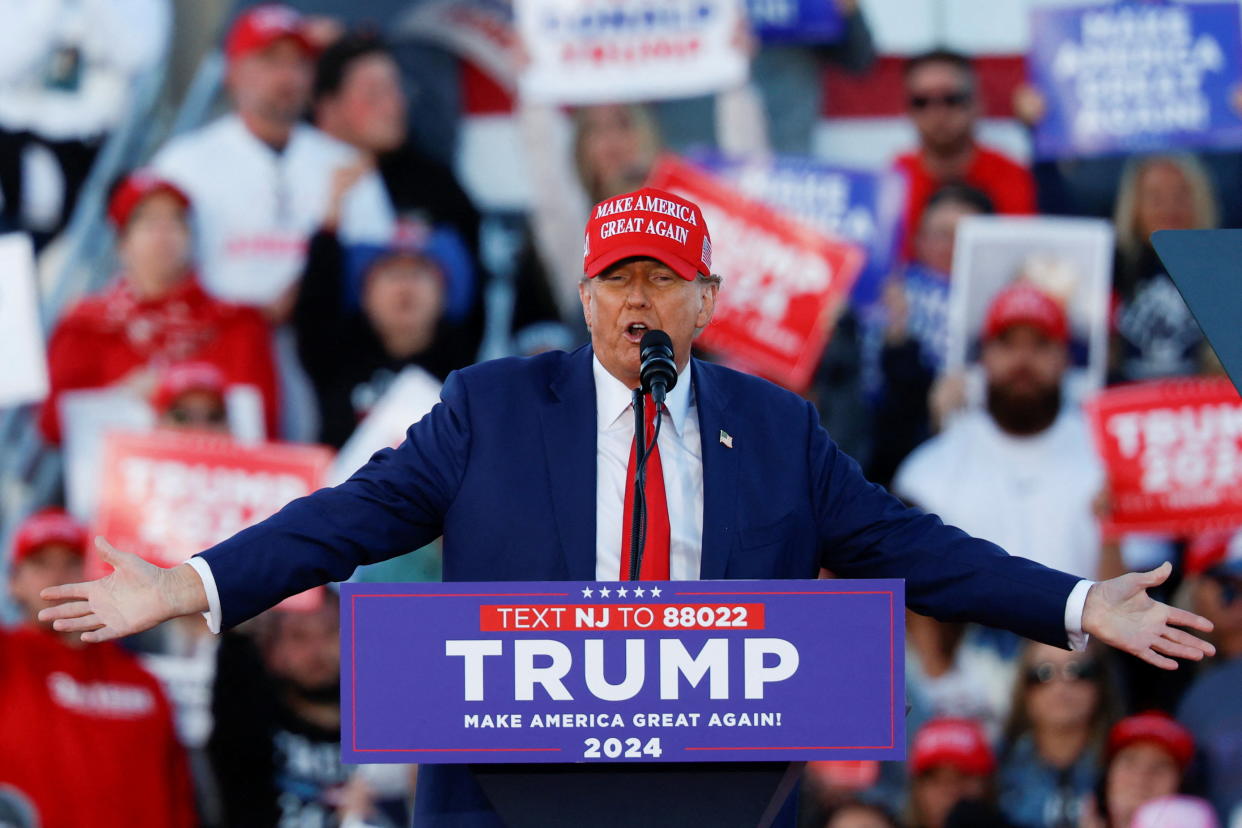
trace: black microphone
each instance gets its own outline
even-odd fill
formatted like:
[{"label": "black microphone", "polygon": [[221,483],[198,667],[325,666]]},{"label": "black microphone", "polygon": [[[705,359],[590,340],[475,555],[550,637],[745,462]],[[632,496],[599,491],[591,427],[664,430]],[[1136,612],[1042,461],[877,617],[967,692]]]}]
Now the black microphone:
[{"label": "black microphone", "polygon": [[653,329],[644,334],[640,343],[640,377],[643,392],[650,393],[654,403],[659,404],[664,402],[667,392],[673,388],[677,381],[677,372],[671,339],[665,331]]}]

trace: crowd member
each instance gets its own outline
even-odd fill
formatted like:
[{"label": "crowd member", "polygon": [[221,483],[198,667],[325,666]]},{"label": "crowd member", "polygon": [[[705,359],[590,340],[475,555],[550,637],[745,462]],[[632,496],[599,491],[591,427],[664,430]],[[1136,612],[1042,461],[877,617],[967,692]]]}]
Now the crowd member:
[{"label": "crowd member", "polygon": [[1187,690],[1177,710],[1177,719],[1190,730],[1199,748],[1207,794],[1223,822],[1234,825],[1242,813],[1242,640],[1242,534],[1229,530],[1202,544],[1192,544],[1187,557],[1187,573],[1195,610],[1214,622],[1213,640],[1218,649],[1218,658],[1212,669],[1204,671]]},{"label": "crowd member", "polygon": [[1134,159],[1127,165],[1118,193],[1114,218],[1117,246],[1113,284],[1114,304],[1111,370],[1113,381],[1131,381],[1198,373],[1203,366],[1207,347],[1201,330],[1165,270],[1150,241],[1151,233],[1162,230],[1209,229],[1217,225],[1215,198],[1208,179],[1201,166],[1189,156],[1151,156]]},{"label": "crowd member", "polygon": [[1188,731],[1171,718],[1160,713],[1144,713],[1125,718],[1114,725],[1109,734],[1107,749],[1107,761],[1094,805],[1083,813],[1082,825],[1086,828],[1131,828],[1137,810],[1146,803],[1178,793],[1194,751],[1193,737]]},{"label": "crowd member", "polygon": [[[304,264],[307,240],[327,211],[333,172],[357,159],[357,151],[300,120],[309,102],[314,69],[314,48],[307,36],[302,18],[290,7],[264,4],[247,10],[235,20],[226,38],[227,84],[235,110],[198,130],[173,139],[156,156],[152,164],[189,195],[195,203],[200,258],[205,288],[218,298],[265,308],[272,319],[284,320],[292,306],[291,290]],[[383,241],[392,237],[393,211],[377,174],[362,175],[345,200],[340,221],[342,236],[353,241]]]},{"label": "crowd member", "polygon": [[[62,228],[73,212],[81,188],[105,139],[121,122],[133,97],[135,79],[154,68],[163,57],[169,38],[171,18],[169,0],[45,0],[33,3],[22,0],[4,0],[0,5],[0,84],[0,188],[3,192],[0,228],[32,230],[37,243],[47,240]],[[61,173],[60,207],[48,222],[32,221],[30,183],[24,179],[28,148],[40,146],[52,153]]]},{"label": "crowd member", "polygon": [[929,197],[943,183],[964,183],[985,193],[999,213],[1032,214],[1036,208],[1034,183],[1028,170],[1000,153],[978,143],[975,137],[976,122],[980,114],[978,79],[969,58],[953,52],[938,50],[912,58],[905,67],[904,76],[909,116],[918,134],[918,149],[896,158],[896,166],[907,178],[908,190],[902,253],[907,260],[914,255],[913,231],[920,226],[920,219]]},{"label": "crowd member", "polygon": [[[450,324],[444,317],[452,284],[471,279],[471,258],[453,228],[416,225],[406,228],[405,236],[385,246],[356,246],[346,251],[330,228],[323,229],[314,236],[293,319],[298,334],[300,358],[315,389],[320,411],[320,441],[339,448],[404,367],[417,365],[443,381],[449,372],[474,362],[474,340],[462,326]],[[344,299],[351,281],[359,283],[360,303],[356,308]],[[359,278],[349,279],[346,271],[355,271]]]},{"label": "crowd member", "polygon": [[959,804],[968,801],[982,801],[991,799],[995,759],[982,728],[970,719],[941,718],[931,720],[915,734],[910,751],[910,770],[912,775],[910,791],[911,825],[915,828],[947,828],[950,815]]},{"label": "crowd member", "polygon": [[1116,690],[1103,653],[1095,645],[1078,654],[1032,642],[1022,649],[1010,718],[1002,745],[998,781],[998,800],[1008,820],[1023,828],[1077,828],[1080,814],[1090,798],[1099,773],[1107,732],[1117,714]]},{"label": "crowd member", "polygon": [[940,621],[907,611],[906,632],[906,672],[909,726],[913,728],[932,718],[969,718],[982,726],[990,742],[995,741],[1009,712],[1015,670],[1012,639],[974,625]]},{"label": "crowd member", "polygon": [[1104,486],[1104,475],[1080,411],[1062,401],[1062,381],[1069,363],[1067,314],[1059,301],[1029,284],[1018,281],[999,292],[988,308],[981,336],[981,363],[986,381],[986,409],[962,411],[943,432],[916,449],[899,468],[894,481],[894,492],[954,525],[1004,546],[1014,553],[1091,579],[1100,567],[1100,537],[1092,504]]},{"label": "crowd member", "polygon": [[153,400],[158,425],[167,429],[226,435],[230,434],[226,401],[227,378],[214,364],[203,362],[189,362],[171,366],[161,373]]},{"label": "crowd member", "polygon": [[192,788],[184,754],[176,736],[172,713],[156,679],[140,666],[137,660],[113,643],[83,644],[78,637],[58,633],[37,620],[37,612],[48,605],[38,595],[48,585],[83,578],[87,530],[63,512],[48,509],[29,518],[17,528],[9,562],[9,593],[23,615],[21,625],[0,632],[0,812],[3,800],[32,819],[15,824],[24,828],[91,825],[103,828],[141,826],[187,827],[197,825]]},{"label": "crowd member", "polygon": [[190,262],[189,198],[178,187],[148,171],[140,169],[120,182],[110,200],[108,214],[118,234],[119,275],[109,287],[77,304],[61,319],[50,338],[48,358],[51,390],[39,417],[44,438],[56,444],[61,440],[59,401],[64,392],[123,384],[145,399],[154,391],[159,371],[170,365],[189,360],[208,362],[216,366],[231,384],[253,386],[262,397],[267,431],[274,434],[277,412],[276,376],[267,326],[256,311],[218,301],[205,293]]},{"label": "crowd member", "polygon": [[834,808],[822,824],[822,828],[901,828],[896,818],[880,805],[855,801],[851,801]]},{"label": "crowd member", "polygon": [[914,260],[884,286],[882,319],[868,327],[864,356],[872,365],[865,371],[872,376],[873,430],[885,438],[874,442],[868,466],[869,478],[882,485],[889,485],[896,470],[912,450],[932,435],[928,398],[935,378],[943,369],[948,339],[947,306],[956,228],[963,217],[994,213],[992,202],[983,192],[963,184],[946,184],[931,194],[921,215],[914,242]]},{"label": "crowd member", "polygon": [[221,640],[213,699],[214,728],[208,747],[220,792],[226,825],[239,827],[285,825],[324,828],[339,825],[335,800],[351,773],[340,761],[339,644],[339,603],[335,591],[319,589],[323,600],[313,609],[273,609],[260,619],[252,639],[241,632],[228,635]]}]

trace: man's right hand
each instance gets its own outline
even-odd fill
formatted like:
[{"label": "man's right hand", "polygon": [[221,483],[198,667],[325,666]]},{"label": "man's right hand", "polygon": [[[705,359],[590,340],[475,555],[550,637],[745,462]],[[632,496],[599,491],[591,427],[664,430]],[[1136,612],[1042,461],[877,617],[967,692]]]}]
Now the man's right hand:
[{"label": "man's right hand", "polygon": [[80,632],[82,641],[94,644],[144,631],[172,618],[208,610],[208,600],[201,579],[187,563],[168,569],[156,566],[131,553],[117,550],[101,537],[96,537],[96,545],[103,560],[113,568],[113,572],[95,581],[50,587],[42,591],[41,596],[44,600],[65,602],[40,611],[40,621],[52,621],[55,630],[63,632]]}]

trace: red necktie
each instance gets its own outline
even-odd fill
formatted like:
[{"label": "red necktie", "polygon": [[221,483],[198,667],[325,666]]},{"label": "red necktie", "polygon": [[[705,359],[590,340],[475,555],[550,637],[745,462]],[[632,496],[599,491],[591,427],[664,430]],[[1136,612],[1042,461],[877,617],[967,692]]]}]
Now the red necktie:
[{"label": "red necktie", "polygon": [[[670,575],[669,561],[670,527],[665,488],[659,449],[657,444],[649,456],[645,469],[646,532],[639,578],[643,580],[668,580]],[[636,438],[632,444],[626,481],[619,580],[629,580],[635,480],[638,448]],[[645,440],[650,443],[655,427],[656,407],[649,396],[644,396]]]}]

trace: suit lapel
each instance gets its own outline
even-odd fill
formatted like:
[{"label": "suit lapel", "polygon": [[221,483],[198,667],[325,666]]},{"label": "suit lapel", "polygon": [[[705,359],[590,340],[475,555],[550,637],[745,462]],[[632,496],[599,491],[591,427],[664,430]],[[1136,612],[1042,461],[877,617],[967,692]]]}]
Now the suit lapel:
[{"label": "suit lapel", "polygon": [[736,514],[738,461],[740,448],[727,446],[722,440],[722,433],[731,435],[737,425],[731,425],[727,416],[728,393],[717,383],[718,375],[710,364],[695,360],[693,375],[695,400],[700,426],[704,485],[703,489],[704,511],[700,579],[717,580],[725,577],[729,554],[736,531]]},{"label": "suit lapel", "polygon": [[552,399],[541,410],[542,436],[549,471],[554,514],[570,580],[587,581],[595,579],[596,546],[596,400],[592,370],[592,350],[584,346],[569,355],[560,374],[551,384]]}]

